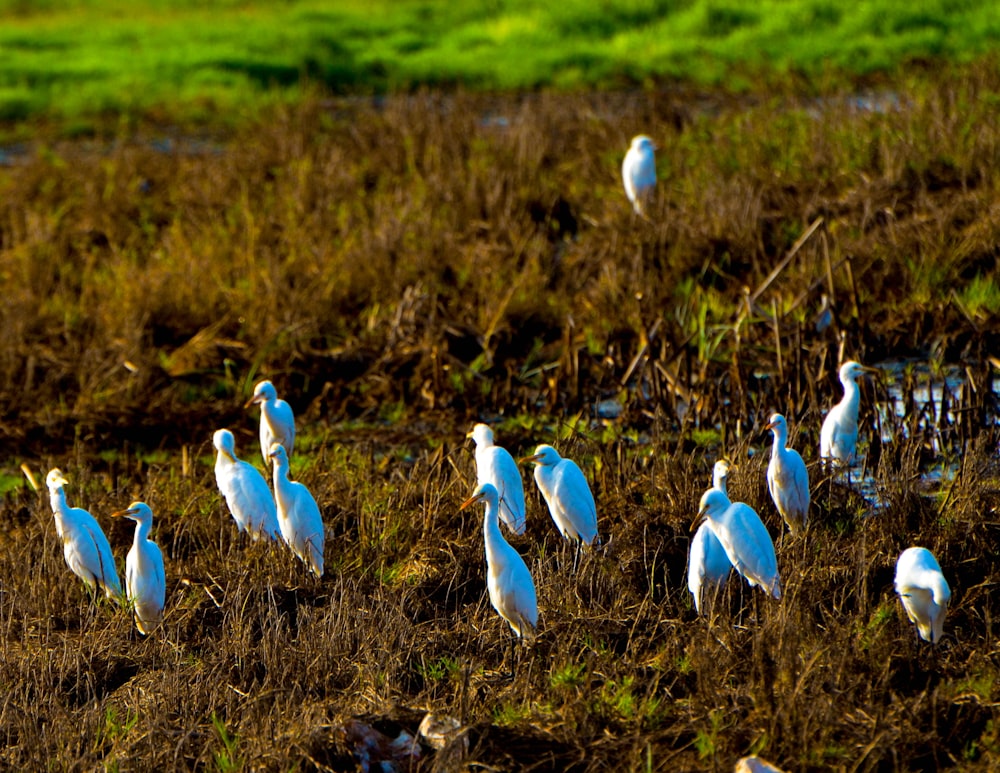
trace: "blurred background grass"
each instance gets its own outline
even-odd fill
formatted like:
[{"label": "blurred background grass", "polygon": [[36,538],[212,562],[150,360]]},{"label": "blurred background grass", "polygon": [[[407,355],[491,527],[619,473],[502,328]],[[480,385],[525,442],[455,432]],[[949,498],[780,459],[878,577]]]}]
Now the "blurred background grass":
[{"label": "blurred background grass", "polygon": [[825,0],[765,0],[751,4],[729,0],[593,2],[570,0],[550,5],[518,0],[505,2],[347,1],[235,2],[121,2],[114,0],[39,2],[0,0],[0,119],[22,121],[47,114],[75,122],[110,112],[127,115],[159,115],[165,110],[173,120],[234,121],[277,99],[294,99],[308,83],[340,93],[379,93],[405,91],[421,85],[458,85],[475,89],[590,89],[642,84],[652,79],[671,79],[744,91],[764,79],[803,78],[819,88],[937,58],[963,62],[989,52],[1000,38],[1000,2],[875,0],[849,5]]}]

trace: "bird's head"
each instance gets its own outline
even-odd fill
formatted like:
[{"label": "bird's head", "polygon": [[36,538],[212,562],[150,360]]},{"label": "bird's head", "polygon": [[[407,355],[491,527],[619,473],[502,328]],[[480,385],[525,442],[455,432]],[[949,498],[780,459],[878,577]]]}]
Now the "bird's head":
[{"label": "bird's head", "polygon": [[495,505],[498,501],[499,495],[493,484],[487,482],[479,485],[474,492],[473,495],[463,502],[459,509],[463,510],[479,502],[492,503]]},{"label": "bird's head", "polygon": [[632,139],[631,146],[635,149],[641,151],[647,151],[651,152],[657,150],[658,146],[654,143],[652,139],[646,135],[637,135]]},{"label": "bird's head", "polygon": [[848,381],[856,381],[856,379],[866,374],[874,374],[879,372],[878,368],[869,367],[852,360],[844,363],[839,370],[839,378],[842,384]]},{"label": "bird's head", "polygon": [[494,440],[494,435],[492,429],[487,425],[483,423],[478,423],[467,433],[466,438],[472,438],[477,446],[489,446],[493,444]]},{"label": "bird's head", "polygon": [[258,404],[275,399],[277,394],[273,385],[268,379],[255,384],[254,394],[247,402],[244,407],[247,408],[254,404]]},{"label": "bird's head", "polygon": [[717,517],[730,505],[730,501],[726,495],[720,490],[715,488],[711,488],[704,493],[700,501],[698,514],[696,516],[691,525],[690,530],[693,531],[701,521],[707,518]]},{"label": "bird's head", "polygon": [[217,450],[232,461],[236,462],[235,451],[235,443],[233,433],[227,429],[219,429],[213,435],[213,445]]},{"label": "bird's head", "polygon": [[112,513],[112,517],[125,517],[137,522],[147,522],[152,520],[152,511],[146,503],[139,501],[135,501],[127,509]]},{"label": "bird's head", "polygon": [[287,452],[283,445],[278,442],[274,442],[271,446],[268,455],[268,457],[274,460],[274,462],[280,466],[288,464],[288,457]]},{"label": "bird's head", "polygon": [[541,466],[555,466],[562,458],[552,446],[546,444],[542,444],[537,447],[534,454],[519,459],[519,463],[523,463],[532,462]]},{"label": "bird's head", "polygon": [[768,424],[763,429],[772,431],[777,435],[787,435],[787,422],[784,416],[779,413],[775,413],[770,416]]},{"label": "bird's head", "polygon": [[69,481],[64,476],[59,468],[54,468],[47,473],[46,482],[49,489],[53,490],[61,487],[64,485],[68,485]]}]

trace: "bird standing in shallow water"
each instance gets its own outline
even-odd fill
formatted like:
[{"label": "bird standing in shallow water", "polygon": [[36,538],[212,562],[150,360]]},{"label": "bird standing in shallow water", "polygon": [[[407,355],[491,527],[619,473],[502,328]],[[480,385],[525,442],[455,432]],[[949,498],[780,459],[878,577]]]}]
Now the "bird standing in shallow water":
[{"label": "bird standing in shallow water", "polygon": [[[538,617],[536,590],[529,570],[520,554],[506,542],[499,528],[499,495],[492,483],[481,483],[471,497],[461,504],[461,511],[478,502],[485,502],[483,529],[487,570],[487,588],[492,605],[508,624],[516,638],[533,637]],[[514,636],[511,640],[511,674],[514,674]]]},{"label": "bird standing in shallow water", "polygon": [[99,524],[91,514],[82,508],[69,508],[63,486],[69,483],[59,469],[55,468],[48,473],[46,481],[50,494],[50,502],[58,534],[63,544],[64,559],[69,567],[91,590],[102,589],[107,597],[122,604],[122,590],[110,544]]},{"label": "bird standing in shallow water", "polygon": [[798,452],[787,447],[788,426],[785,418],[782,414],[774,413],[765,428],[772,431],[774,436],[771,456],[766,475],[769,492],[779,513],[782,517],[793,535],[800,533],[807,525],[810,500],[808,473],[804,462]]},{"label": "bird standing in shallow water", "polygon": [[894,585],[910,621],[916,624],[920,639],[937,644],[943,633],[943,626],[951,596],[950,588],[942,573],[939,563],[930,551],[921,547],[912,547],[903,551],[897,560]]},{"label": "bird standing in shallow water", "polygon": [[494,444],[494,432],[485,424],[478,422],[467,436],[473,438],[476,445],[477,483],[491,483],[500,495],[500,518],[516,534],[523,534],[525,529],[525,495],[520,471],[515,460],[507,450]]},{"label": "bird standing in shallow water", "polygon": [[866,373],[875,373],[876,369],[863,366],[854,361],[847,361],[839,368],[839,378],[844,388],[844,395],[841,401],[831,409],[823,421],[820,438],[820,458],[847,466],[852,465],[856,458],[856,449],[858,434],[858,419],[860,403],[860,392],[856,379]]},{"label": "bird standing in shallow water", "polygon": [[126,517],[136,522],[133,544],[126,558],[126,586],[128,601],[132,607],[136,626],[142,634],[147,635],[162,621],[166,589],[163,557],[159,546],[149,539],[152,525],[152,511],[145,503],[138,501],[132,503],[126,510],[113,513],[112,517]]},{"label": "bird standing in shallow water", "polygon": [[564,538],[576,541],[578,550],[581,544],[591,545],[598,538],[596,504],[588,483],[581,469],[571,460],[564,458],[549,444],[538,445],[534,454],[520,460],[535,463],[534,478],[539,489],[548,506],[552,518]]},{"label": "bird standing in shallow water", "polygon": [[262,536],[272,540],[280,539],[280,533],[275,502],[266,481],[256,468],[236,457],[232,432],[221,428],[213,434],[213,443],[217,451],[215,470],[217,484],[240,531],[247,531],[255,542]]},{"label": "bird standing in shallow water", "polygon": [[265,466],[268,467],[270,449],[274,443],[280,443],[289,457],[292,453],[295,439],[295,427],[293,411],[287,402],[278,398],[275,388],[270,381],[265,380],[256,384],[253,396],[243,407],[247,408],[258,403],[261,407],[259,434],[262,454]]},{"label": "bird standing in shallow water", "polygon": [[777,599],[781,598],[780,580],[773,543],[766,528],[755,511],[743,502],[730,502],[726,494],[713,487],[704,493],[700,502],[698,517],[705,517],[723,547],[732,565],[752,585],[759,585]]},{"label": "bird standing in shallow water", "polygon": [[[698,528],[690,544],[688,574],[688,586],[694,600],[696,612],[701,613],[702,595],[706,585],[720,586],[726,582],[732,568],[728,555],[706,519]],[[731,465],[725,460],[720,460],[715,463],[713,470],[713,489],[718,490],[727,496],[727,480]]]},{"label": "bird standing in shallow water", "polygon": [[273,479],[278,521],[282,537],[295,554],[304,562],[317,577],[322,577],[324,570],[324,527],[321,514],[315,499],[305,485],[288,479],[289,465],[287,454],[281,443],[273,443],[269,456],[274,460]]},{"label": "bird standing in shallow water", "polygon": [[645,217],[645,205],[651,196],[656,184],[655,150],[656,146],[647,135],[638,135],[632,139],[630,147],[623,160],[622,169],[623,182],[626,194],[636,214]]}]

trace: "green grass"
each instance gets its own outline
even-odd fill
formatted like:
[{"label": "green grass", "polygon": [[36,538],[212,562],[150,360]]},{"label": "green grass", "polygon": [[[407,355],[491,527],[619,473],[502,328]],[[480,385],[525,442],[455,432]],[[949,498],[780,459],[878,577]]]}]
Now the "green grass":
[{"label": "green grass", "polygon": [[638,84],[665,77],[740,89],[782,73],[803,73],[819,79],[892,70],[905,61],[935,59],[966,60],[991,50],[1000,36],[1000,1],[911,3],[904,0],[876,0],[851,10],[829,0],[764,0],[751,6],[731,0],[633,0],[614,4],[572,0],[553,5],[514,0],[506,3],[373,0],[212,3],[108,0],[40,3],[1,0],[0,11],[0,119],[21,120],[45,114],[72,121],[91,118],[107,110],[124,115],[150,114],[226,123],[248,118],[271,100],[294,98],[313,83],[339,93],[369,93],[404,90],[423,85],[462,85],[476,89],[585,88]]}]

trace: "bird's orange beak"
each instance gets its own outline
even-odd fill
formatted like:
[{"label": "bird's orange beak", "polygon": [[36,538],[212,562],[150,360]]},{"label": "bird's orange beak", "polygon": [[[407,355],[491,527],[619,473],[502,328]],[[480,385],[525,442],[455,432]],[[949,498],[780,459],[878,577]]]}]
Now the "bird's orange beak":
[{"label": "bird's orange beak", "polygon": [[252,405],[256,404],[262,401],[262,396],[258,395],[254,395],[245,403],[244,408],[248,408]]},{"label": "bird's orange beak", "polygon": [[113,512],[110,517],[120,517],[127,516],[135,514],[136,510],[133,508],[129,508],[121,511]]},{"label": "bird's orange beak", "polygon": [[536,454],[528,456],[518,459],[518,464],[521,464],[529,462],[537,462],[541,459],[542,455],[540,454]]},{"label": "bird's orange beak", "polygon": [[472,496],[466,500],[462,503],[459,509],[460,511],[465,509],[480,501],[484,495],[481,493]]}]

